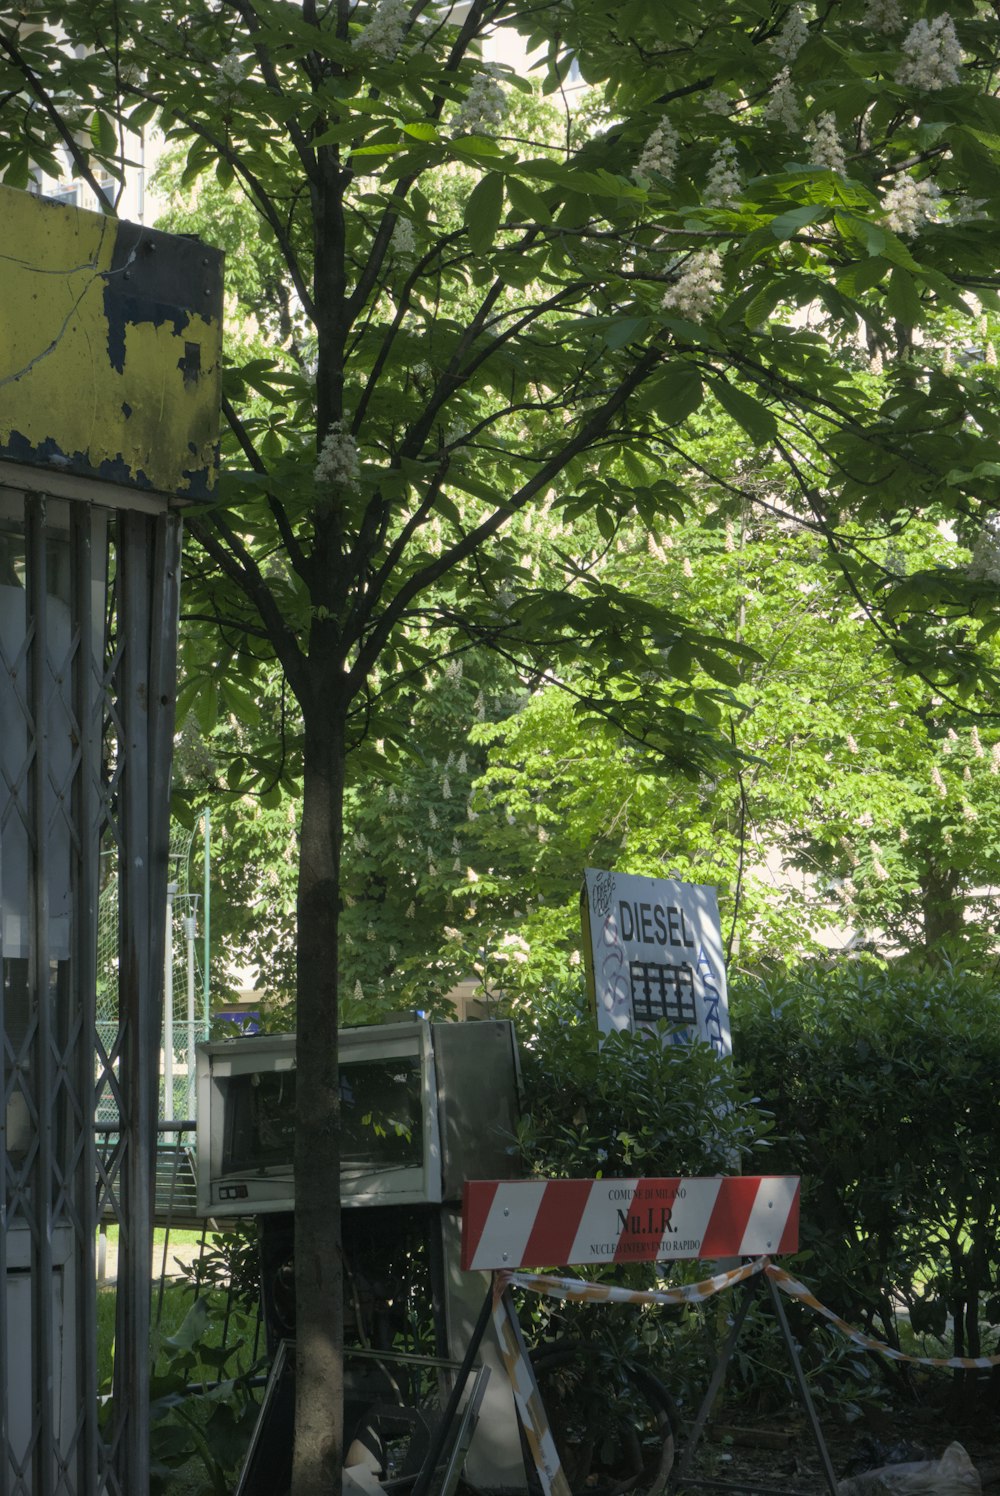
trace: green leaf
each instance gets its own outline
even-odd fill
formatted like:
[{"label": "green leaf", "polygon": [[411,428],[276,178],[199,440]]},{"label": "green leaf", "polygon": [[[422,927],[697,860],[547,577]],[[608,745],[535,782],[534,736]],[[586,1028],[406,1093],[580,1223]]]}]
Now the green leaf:
[{"label": "green leaf", "polygon": [[704,393],[701,377],[690,364],[679,362],[669,366],[665,373],[651,382],[647,388],[651,406],[663,422],[669,426],[679,425],[700,406]]},{"label": "green leaf", "polygon": [[612,350],[618,350],[635,341],[641,341],[649,329],[651,322],[650,317],[627,317],[614,320],[605,335],[605,345]]},{"label": "green leaf", "polygon": [[722,379],[712,379],[711,386],[713,393],[725,410],[757,444],[764,444],[774,439],[777,434],[777,426],[773,413],[758,400],[741,389]]},{"label": "green leaf", "polygon": [[473,189],[466,203],[464,221],[473,250],[478,254],[485,254],[492,245],[498,229],[503,208],[504,184],[502,176],[494,172],[487,172]]},{"label": "green leaf", "polygon": [[200,689],[193,702],[195,717],[203,733],[208,736],[214,728],[218,719],[218,693],[214,683],[210,680],[202,680]]},{"label": "green leaf", "polygon": [[506,180],[507,194],[513,210],[519,220],[542,225],[550,225],[553,220],[552,213],[541,194],[537,192],[516,176],[509,175]]},{"label": "green leaf", "polygon": [[450,148],[457,155],[473,161],[480,161],[486,158],[500,158],[504,153],[495,141],[487,137],[479,136],[462,136],[450,141]]},{"label": "green leaf", "polygon": [[415,121],[403,125],[404,133],[418,140],[432,142],[438,142],[441,138],[440,131],[432,123],[425,121]]},{"label": "green leaf", "polygon": [[626,448],[622,453],[622,463],[632,483],[638,486],[646,484],[648,476],[645,466],[634,452]]},{"label": "green leaf", "polygon": [[774,238],[780,242],[790,239],[802,228],[827,216],[829,212],[828,206],[822,204],[800,206],[789,210],[772,219],[769,228]]},{"label": "green leaf", "polygon": [[362,157],[384,157],[398,154],[403,148],[400,144],[387,142],[358,147],[351,151],[351,158]]},{"label": "green leaf", "polygon": [[148,125],[156,116],[159,106],[155,100],[143,100],[127,115],[130,130],[137,133]]},{"label": "green leaf", "polygon": [[837,284],[848,296],[857,296],[879,284],[884,278],[889,268],[889,262],[884,256],[876,255],[864,260],[855,262],[835,272]]},{"label": "green leaf", "polygon": [[905,327],[912,328],[922,321],[922,308],[917,288],[911,275],[903,269],[897,266],[891,271],[886,299],[886,306],[891,316]]},{"label": "green leaf", "polygon": [[599,507],[594,510],[594,518],[601,537],[606,541],[613,539],[617,528],[617,521],[615,515],[603,507]]},{"label": "green leaf", "polygon": [[97,151],[104,156],[110,156],[116,154],[118,147],[118,139],[115,127],[111,119],[102,111],[95,111],[91,124],[91,141]]}]

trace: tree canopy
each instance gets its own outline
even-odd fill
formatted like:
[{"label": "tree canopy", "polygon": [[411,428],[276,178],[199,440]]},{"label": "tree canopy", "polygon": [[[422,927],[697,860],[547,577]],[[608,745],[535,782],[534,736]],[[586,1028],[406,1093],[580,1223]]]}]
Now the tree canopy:
[{"label": "tree canopy", "polygon": [[[272,785],[276,764],[303,795],[297,889],[300,1162],[326,1171],[297,1209],[298,1395],[294,1496],[335,1489],[342,1459],[335,1406],[340,1373],[337,1038],[343,809],[348,777],[389,773],[408,733],[412,693],[429,670],[473,644],[559,679],[586,661],[585,710],[665,761],[697,768],[730,751],[719,728],[751,646],[710,622],[699,600],[631,590],[598,563],[629,518],[653,531],[715,485],[719,497],[773,505],[758,469],[781,470],[781,504],[820,535],[856,604],[876,618],[895,660],[951,701],[966,698],[989,671],[981,647],[996,625],[998,434],[993,345],[1000,106],[994,96],[1000,22],[982,5],[899,7],[895,2],[675,4],[477,0],[452,12],[429,1],[185,0],[164,13],[136,0],[43,0],[0,21],[0,172],[15,186],[67,163],[111,213],[137,131],[158,126],[181,152],[184,190],[240,195],[254,213],[256,274],[234,284],[244,337],[226,371],[225,471],[215,504],[190,516],[187,643],[191,688],[248,711],[266,665],[277,660],[292,709],[275,715],[271,748],[236,752],[230,787]],[[509,124],[509,95],[532,84],[484,54],[512,29],[542,58],[532,75],[566,112],[562,134]],[[900,568],[892,542],[929,515],[962,527],[975,563]],[[757,457],[741,472],[696,443],[725,415]],[[537,571],[517,526],[529,513],[561,525]],[[595,91],[580,129],[565,92],[576,70]]]}]

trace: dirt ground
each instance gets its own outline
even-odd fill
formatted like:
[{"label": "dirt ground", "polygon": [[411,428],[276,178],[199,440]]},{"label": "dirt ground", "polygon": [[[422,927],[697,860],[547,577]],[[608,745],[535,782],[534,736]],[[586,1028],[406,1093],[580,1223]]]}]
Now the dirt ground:
[{"label": "dirt ground", "polygon": [[[960,1444],[975,1467],[983,1492],[1000,1493],[1000,1429],[996,1413],[978,1412],[970,1400],[966,1416],[957,1417],[932,1403],[885,1413],[858,1425],[821,1419],[821,1430],[837,1480],[902,1460],[939,1459],[951,1443]],[[776,1490],[814,1496],[830,1491],[823,1464],[806,1417],[796,1409],[783,1417],[739,1419],[738,1410],[727,1408],[711,1421],[701,1441],[694,1474],[699,1481],[717,1482],[742,1496],[772,1496]],[[958,1496],[976,1488],[962,1480],[949,1487]]]},{"label": "dirt ground", "polygon": [[[197,1258],[202,1249],[200,1244],[183,1240],[169,1241],[165,1255],[162,1242],[158,1240],[154,1243],[153,1260],[151,1266],[151,1277],[157,1281],[161,1274],[169,1279],[182,1276],[186,1267]],[[111,1287],[117,1279],[117,1235],[109,1234],[104,1240],[103,1251],[99,1238],[97,1248],[97,1266],[98,1282],[101,1287]]]}]

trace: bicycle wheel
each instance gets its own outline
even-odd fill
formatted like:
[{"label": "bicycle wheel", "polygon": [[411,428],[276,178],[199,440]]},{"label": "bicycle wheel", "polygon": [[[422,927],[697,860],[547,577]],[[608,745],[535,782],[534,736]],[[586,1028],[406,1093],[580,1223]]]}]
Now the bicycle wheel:
[{"label": "bicycle wheel", "polygon": [[585,1341],[556,1341],[537,1347],[530,1354],[544,1407],[571,1490],[593,1496],[614,1496],[633,1491],[656,1496],[664,1490],[674,1461],[676,1408],[666,1387],[647,1369],[631,1361],[617,1359]]}]

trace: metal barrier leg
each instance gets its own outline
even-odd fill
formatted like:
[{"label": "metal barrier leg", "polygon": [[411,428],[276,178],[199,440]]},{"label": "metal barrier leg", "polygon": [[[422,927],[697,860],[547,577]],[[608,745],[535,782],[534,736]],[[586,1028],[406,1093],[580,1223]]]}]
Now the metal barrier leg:
[{"label": "metal barrier leg", "polygon": [[794,1371],[801,1401],[807,1414],[816,1447],[819,1453],[828,1489],[835,1496],[837,1492],[837,1480],[802,1367],[797,1347],[791,1334],[780,1292],[775,1286],[770,1276],[764,1273],[768,1290],[780,1326]]},{"label": "metal barrier leg", "polygon": [[742,1300],[733,1321],[726,1339],[719,1353],[711,1375],[708,1388],[700,1406],[675,1475],[670,1481],[670,1490],[674,1491],[682,1485],[692,1466],[696,1450],[713,1405],[723,1383],[726,1372],[751,1304],[760,1287],[759,1274],[746,1281]]},{"label": "metal barrier leg", "polygon": [[430,1483],[447,1441],[448,1435],[456,1417],[463,1392],[473,1366],[474,1361],[492,1315],[493,1301],[493,1283],[491,1279],[486,1292],[481,1310],[454,1383],[448,1402],[432,1438],[423,1465],[414,1485],[411,1496],[427,1496]]}]

